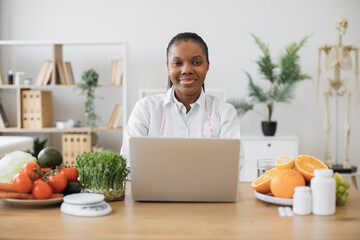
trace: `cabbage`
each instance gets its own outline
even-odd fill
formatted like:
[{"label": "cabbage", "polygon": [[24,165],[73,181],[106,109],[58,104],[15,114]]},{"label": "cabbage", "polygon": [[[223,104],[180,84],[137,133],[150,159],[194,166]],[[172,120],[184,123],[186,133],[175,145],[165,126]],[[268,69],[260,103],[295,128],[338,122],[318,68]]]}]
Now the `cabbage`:
[{"label": "cabbage", "polygon": [[36,162],[36,158],[31,155],[31,154],[20,151],[15,151],[13,152],[5,155],[0,161],[0,182],[11,182],[16,174],[20,172],[24,165],[30,162]]}]

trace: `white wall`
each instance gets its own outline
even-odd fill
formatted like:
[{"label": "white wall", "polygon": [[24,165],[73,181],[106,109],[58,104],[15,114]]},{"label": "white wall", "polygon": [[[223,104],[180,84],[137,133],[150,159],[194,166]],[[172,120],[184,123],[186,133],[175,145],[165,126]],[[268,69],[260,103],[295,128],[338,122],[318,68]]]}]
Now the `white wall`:
[{"label": "white wall", "polygon": [[[254,33],[269,44],[273,55],[278,56],[279,51],[288,43],[299,40],[306,35],[313,34],[308,43],[300,52],[303,71],[312,76],[314,80],[309,80],[300,84],[296,92],[296,99],[290,104],[278,104],[274,113],[274,120],[278,121],[277,135],[298,135],[300,142],[300,153],[313,155],[322,159],[324,148],[322,131],[325,113],[323,97],[318,105],[315,102],[315,91],[318,53],[317,49],[320,45],[337,43],[337,33],[333,24],[336,17],[345,16],[349,22],[349,27],[344,39],[344,43],[360,46],[360,0],[320,0],[316,1],[264,0],[225,1],[221,0],[185,0],[181,1],[159,0],[148,1],[144,0],[123,1],[107,0],[58,0],[54,1],[40,0],[27,1],[15,0],[1,0],[0,36],[2,40],[107,41],[125,40],[129,43],[128,56],[128,72],[129,110],[133,107],[137,98],[139,88],[166,88],[167,75],[165,63],[165,50],[170,39],[176,34],[183,31],[197,32],[208,43],[211,64],[206,84],[208,88],[224,88],[228,97],[242,97],[246,95],[247,81],[244,70],[249,71],[255,78],[257,74],[254,61],[260,54],[248,32]],[[360,142],[360,107],[354,108],[354,97],[352,97],[351,116],[350,157],[353,164],[360,165],[360,150],[358,142]],[[260,124],[262,118],[252,111],[242,118],[242,135],[261,135]],[[339,129],[340,155],[342,148],[342,129],[344,110],[344,100],[339,100]],[[355,96],[354,85],[354,74],[343,74],[349,78],[349,87]],[[325,78],[333,75],[324,73],[321,84],[322,93],[328,87]],[[333,127],[331,138],[332,154],[335,154],[335,132]],[[333,126],[335,119],[334,113],[335,105],[333,100],[330,107]],[[69,97],[69,101],[81,101],[73,92]],[[115,134],[111,139],[116,140],[120,136]],[[111,107],[103,106],[110,113]],[[12,68],[19,67],[13,62]],[[6,61],[3,54],[2,62]]]}]

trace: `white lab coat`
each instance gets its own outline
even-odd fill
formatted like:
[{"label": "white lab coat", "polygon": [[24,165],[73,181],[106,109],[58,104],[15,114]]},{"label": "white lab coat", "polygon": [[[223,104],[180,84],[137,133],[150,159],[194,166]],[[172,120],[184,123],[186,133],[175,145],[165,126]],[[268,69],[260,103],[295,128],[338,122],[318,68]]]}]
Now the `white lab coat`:
[{"label": "white lab coat", "polygon": [[[186,114],[186,109],[184,105],[175,98],[174,89],[172,86],[165,94],[161,94],[145,97],[137,102],[130,116],[124,132],[121,154],[127,159],[129,165],[129,137],[136,137],[144,136],[155,137],[159,137],[160,132],[162,132],[162,137],[183,138],[211,138],[212,135],[211,130],[214,138],[219,138],[240,139],[240,124],[237,116],[236,111],[232,105],[221,100],[213,96],[207,95],[202,91],[197,101],[191,105],[190,111]],[[164,125],[161,122],[164,117]],[[163,125],[163,131],[160,130]]]}]

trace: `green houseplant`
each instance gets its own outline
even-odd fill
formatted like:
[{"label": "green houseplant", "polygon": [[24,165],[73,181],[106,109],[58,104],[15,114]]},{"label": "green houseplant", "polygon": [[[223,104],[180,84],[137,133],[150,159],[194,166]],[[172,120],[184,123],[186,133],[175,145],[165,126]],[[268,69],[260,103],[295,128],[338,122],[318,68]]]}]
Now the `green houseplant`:
[{"label": "green houseplant", "polygon": [[77,87],[81,89],[81,94],[86,96],[85,107],[85,114],[87,121],[86,120],[86,125],[90,127],[92,133],[96,133],[97,124],[100,119],[100,118],[96,113],[94,102],[96,97],[95,94],[95,90],[98,85],[98,78],[99,76],[97,72],[92,69],[89,70],[84,72],[81,78],[81,82],[77,84]]},{"label": "green houseplant", "polygon": [[276,129],[276,122],[272,122],[272,116],[274,109],[276,103],[280,102],[289,103],[294,97],[294,90],[298,83],[306,79],[310,79],[309,75],[302,73],[299,61],[300,60],[298,52],[305,44],[309,36],[304,37],[299,43],[292,43],[285,47],[285,51],[281,52],[278,63],[274,63],[270,54],[269,47],[258,38],[258,37],[251,33],[251,35],[255,41],[256,45],[260,48],[262,54],[256,62],[258,66],[259,72],[262,77],[266,82],[262,84],[255,83],[249,72],[245,72],[248,78],[248,99],[238,99],[234,98],[228,100],[235,108],[239,116],[243,115],[250,110],[254,110],[255,105],[260,104],[265,106],[265,114],[259,113],[266,119],[262,123],[262,129],[265,136],[274,136]]}]

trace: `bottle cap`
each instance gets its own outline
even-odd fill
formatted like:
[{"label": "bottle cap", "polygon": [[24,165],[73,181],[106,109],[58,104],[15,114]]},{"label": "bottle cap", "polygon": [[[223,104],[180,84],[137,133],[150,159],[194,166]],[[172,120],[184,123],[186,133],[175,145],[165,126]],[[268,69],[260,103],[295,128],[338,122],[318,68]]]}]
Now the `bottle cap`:
[{"label": "bottle cap", "polygon": [[315,177],[332,177],[333,175],[333,170],[331,169],[315,169],[314,172]]},{"label": "bottle cap", "polygon": [[295,187],[295,193],[306,194],[306,193],[310,193],[310,187],[306,186],[297,186],[299,187]]},{"label": "bottle cap", "polygon": [[13,72],[14,71],[10,70],[9,69],[8,74],[13,74]]}]

